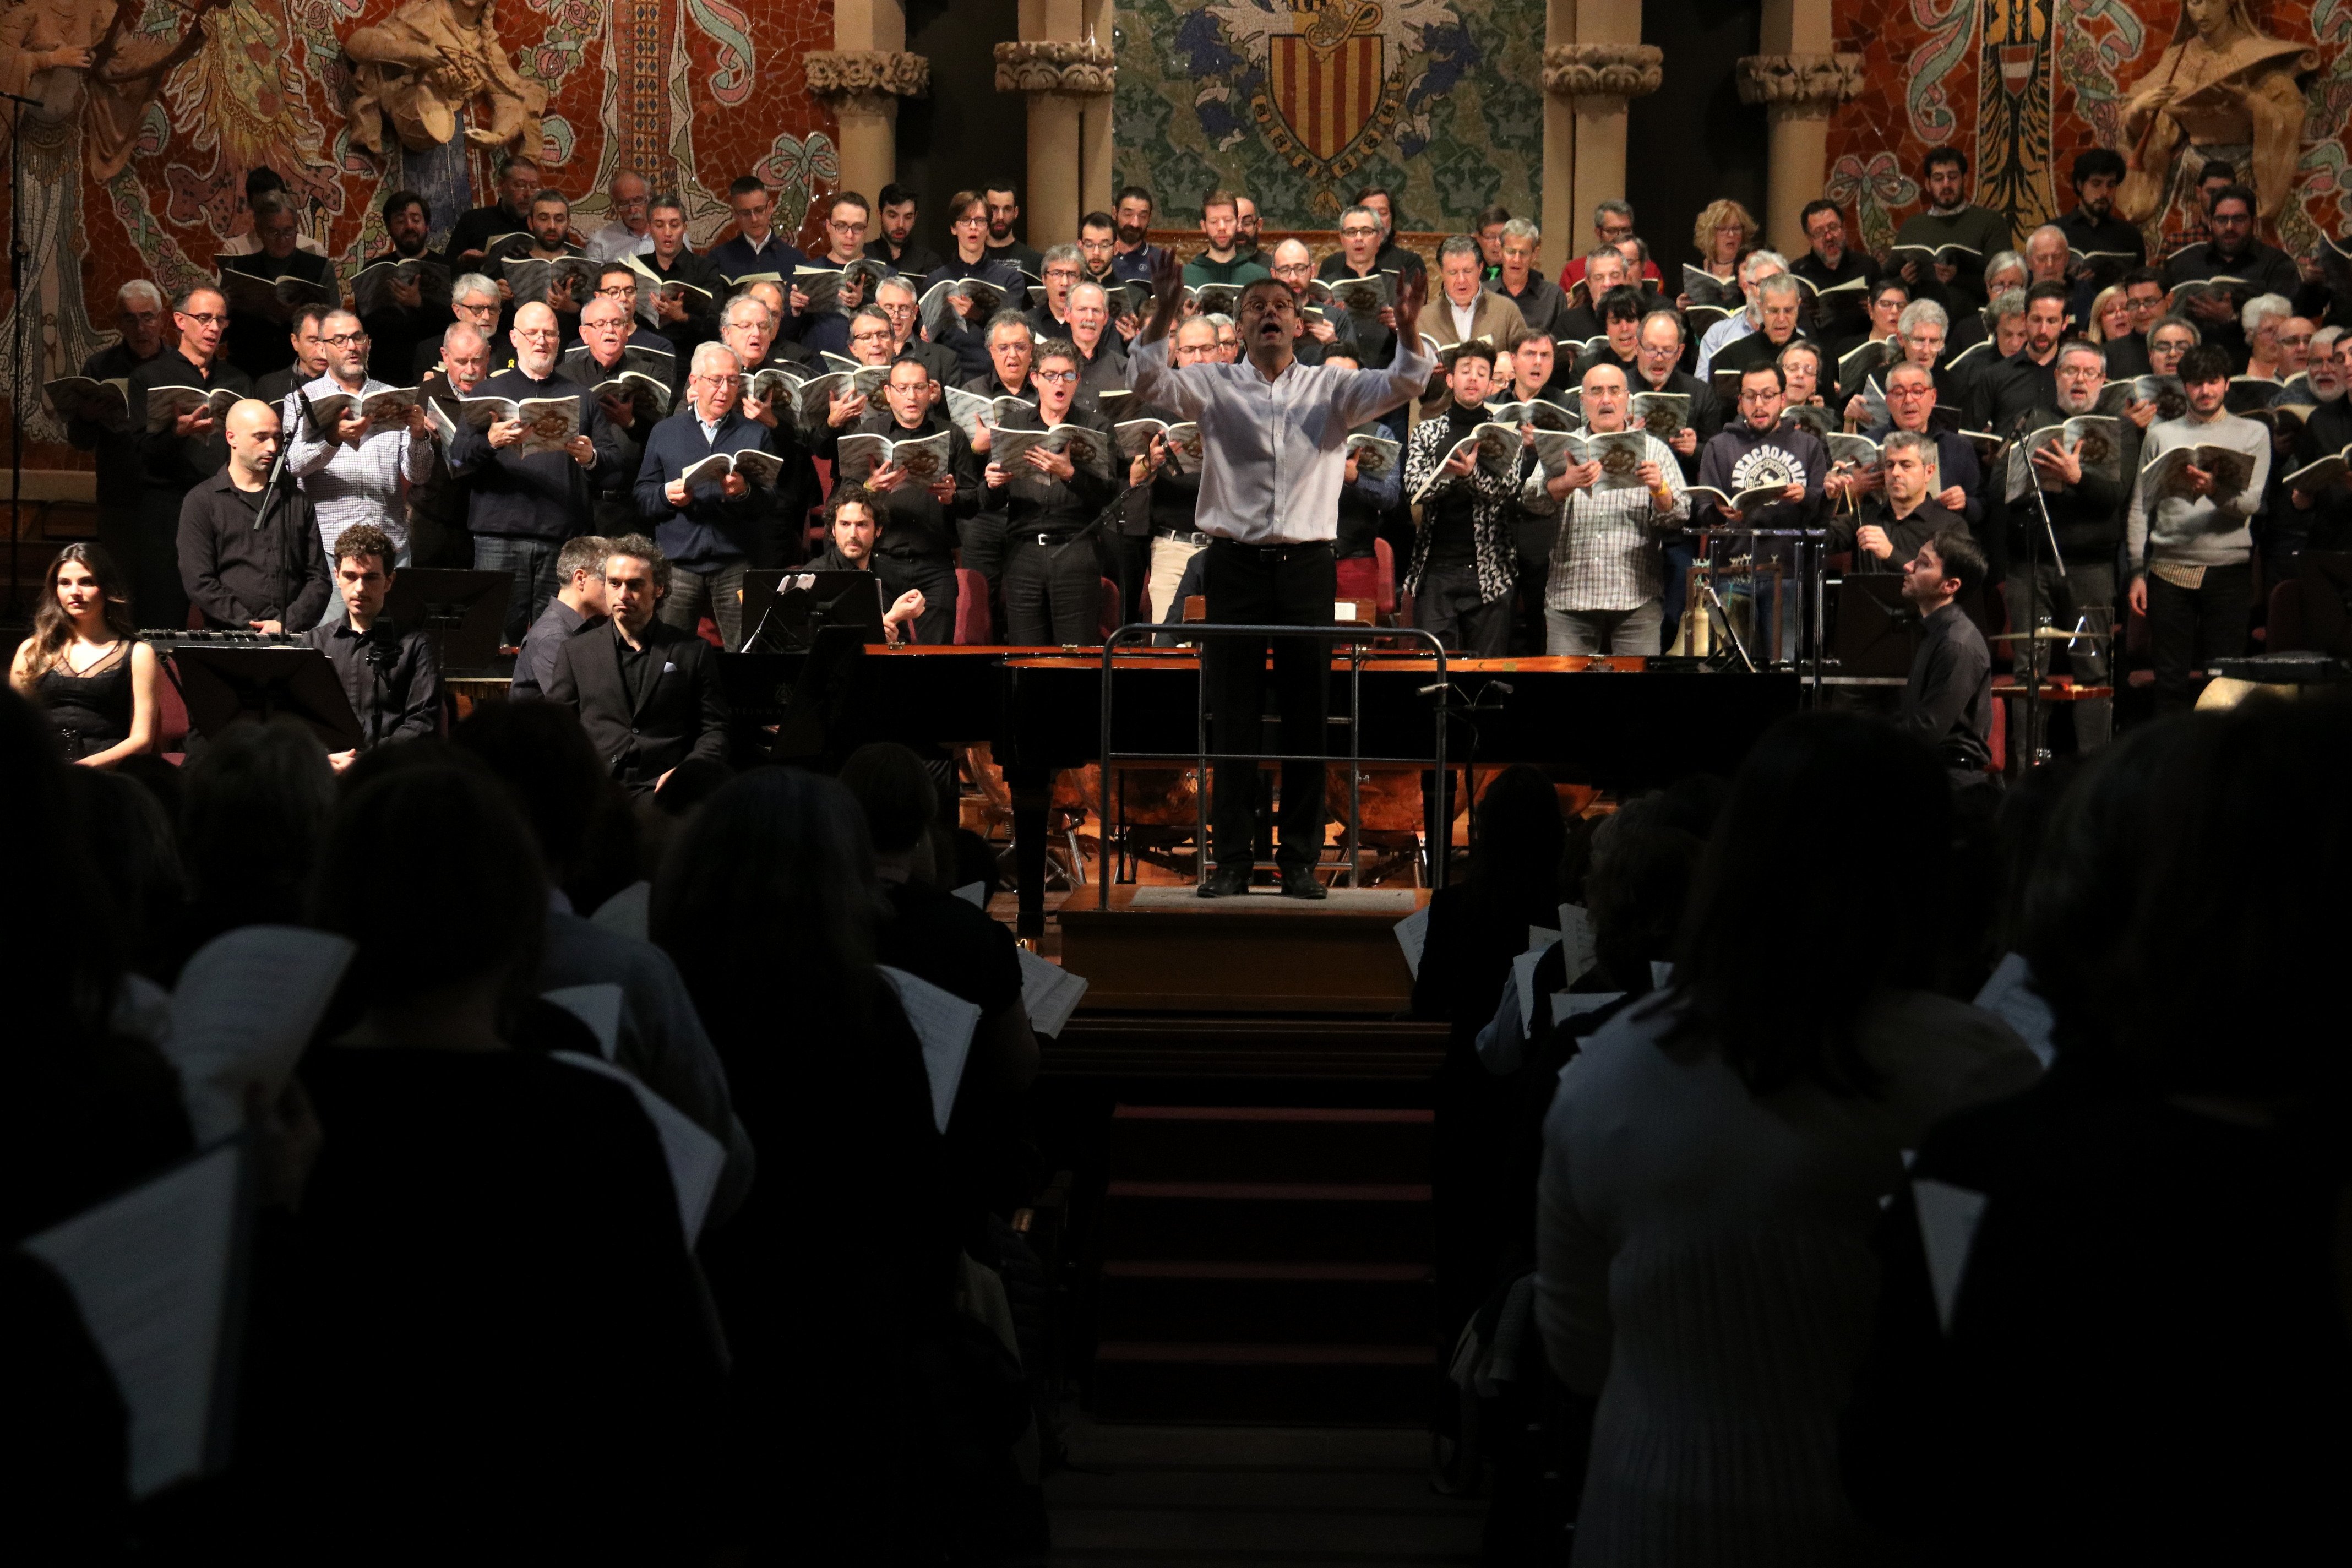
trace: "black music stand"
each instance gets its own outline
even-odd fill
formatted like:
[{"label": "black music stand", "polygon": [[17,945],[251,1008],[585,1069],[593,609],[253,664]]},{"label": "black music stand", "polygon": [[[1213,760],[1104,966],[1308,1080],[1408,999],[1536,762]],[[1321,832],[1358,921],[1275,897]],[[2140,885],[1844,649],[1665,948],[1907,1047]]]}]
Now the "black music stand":
[{"label": "black music stand", "polygon": [[489,667],[498,656],[513,582],[510,571],[409,567],[395,571],[386,593],[384,616],[404,630],[425,630],[433,638],[438,667],[445,675],[455,669],[478,670]]},{"label": "black music stand", "polygon": [[742,614],[751,629],[741,643],[745,651],[783,651],[814,647],[824,631],[853,629],[862,643],[884,644],[888,640],[883,621],[885,592],[878,574],[869,571],[842,570],[758,570],[746,572]]},{"label": "black music stand", "polygon": [[1907,679],[1919,639],[1920,621],[1901,595],[1902,577],[1895,574],[1861,574],[1849,573],[1840,580],[1834,642],[1842,676]]},{"label": "black music stand", "polygon": [[[847,721],[857,665],[864,656],[864,632],[851,626],[820,627],[808,650],[755,651],[719,655],[719,681],[729,703],[738,756],[761,762],[793,762],[831,771],[854,738]],[[777,727],[773,737],[763,742],[752,735],[771,721]]]},{"label": "black music stand", "polygon": [[363,742],[363,731],[334,668],[323,652],[311,647],[181,647],[172,654],[192,727],[208,740],[215,740],[235,725],[288,717],[300,721],[331,752],[356,750]]}]

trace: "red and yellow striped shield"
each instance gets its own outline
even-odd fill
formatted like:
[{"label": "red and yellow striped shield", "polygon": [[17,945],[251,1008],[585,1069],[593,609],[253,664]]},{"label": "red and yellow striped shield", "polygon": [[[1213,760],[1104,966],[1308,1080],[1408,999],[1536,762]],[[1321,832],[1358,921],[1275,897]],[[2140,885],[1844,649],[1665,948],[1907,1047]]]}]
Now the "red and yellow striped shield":
[{"label": "red and yellow striped shield", "polygon": [[1338,158],[1360,134],[1380,106],[1383,94],[1384,39],[1376,34],[1357,34],[1328,47],[1316,46],[1300,34],[1270,37],[1269,100],[1304,147],[1317,158],[1328,162]]}]

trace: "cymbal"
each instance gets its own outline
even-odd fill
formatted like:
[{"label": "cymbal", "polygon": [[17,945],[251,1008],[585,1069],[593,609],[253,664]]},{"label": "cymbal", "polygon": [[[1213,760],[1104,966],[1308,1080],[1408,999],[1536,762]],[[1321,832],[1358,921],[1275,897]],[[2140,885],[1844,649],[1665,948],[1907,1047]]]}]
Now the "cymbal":
[{"label": "cymbal", "polygon": [[2085,630],[2072,631],[2056,628],[2041,628],[2031,632],[1997,634],[1988,637],[1988,641],[2041,640],[2059,642],[2070,642],[2078,638],[2095,640],[2111,640],[2113,632]]}]

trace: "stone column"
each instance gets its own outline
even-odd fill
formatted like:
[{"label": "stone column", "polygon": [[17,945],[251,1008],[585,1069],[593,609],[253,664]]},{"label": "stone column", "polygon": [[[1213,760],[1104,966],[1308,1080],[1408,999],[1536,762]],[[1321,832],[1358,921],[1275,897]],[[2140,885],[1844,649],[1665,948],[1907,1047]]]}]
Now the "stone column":
[{"label": "stone column", "polygon": [[835,49],[807,53],[803,63],[809,89],[835,110],[842,189],[856,191],[873,202],[896,175],[896,124],[898,98],[925,96],[929,89],[929,61],[905,50],[905,21],[901,0],[835,0]]},{"label": "stone column", "polygon": [[1555,52],[1567,50],[1574,45],[1576,0],[1547,0],[1545,47],[1545,97],[1538,221],[1544,235],[1537,266],[1545,277],[1555,278],[1575,252],[1578,229],[1574,207],[1575,123],[1573,99],[1553,89]]},{"label": "stone column", "polygon": [[[1626,187],[1627,107],[1631,99],[1657,90],[1663,81],[1663,50],[1633,41],[1588,41],[1546,47],[1543,79],[1548,96],[1545,184],[1546,263],[1552,273],[1588,244],[1591,209],[1601,201],[1624,197]],[[1595,16],[1622,29],[1630,15],[1633,37],[1639,38],[1638,0],[1601,6],[1584,0],[1578,7],[1580,34],[1601,25]],[[1555,116],[1571,116],[1572,184],[1564,192],[1553,165]]]},{"label": "stone column", "polygon": [[1080,0],[1023,0],[1019,15],[1024,38],[995,46],[997,91],[1024,93],[1028,100],[1028,167],[1022,237],[1037,248],[1076,240],[1087,188],[1087,108],[1095,100],[1104,100],[1095,118],[1096,147],[1107,179],[1109,145],[1108,100],[1117,82],[1114,52],[1108,43],[1082,36],[1093,9]]},{"label": "stone column", "polygon": [[[1081,105],[1079,212],[1111,211],[1116,184],[1111,93],[1108,90],[1086,96]],[[1111,48],[1116,22],[1114,0],[1089,0],[1086,42]],[[1075,241],[1076,230],[1074,225],[1070,237]]]},{"label": "stone column", "polygon": [[1767,106],[1769,129],[1766,211],[1761,215],[1767,244],[1790,256],[1808,244],[1799,216],[1804,205],[1819,196],[1826,181],[1826,121],[1836,105],[1853,98],[1864,84],[1864,63],[1861,55],[1833,53],[1830,0],[1767,0],[1759,38],[1765,52],[1738,61],[1738,86],[1742,100]]}]

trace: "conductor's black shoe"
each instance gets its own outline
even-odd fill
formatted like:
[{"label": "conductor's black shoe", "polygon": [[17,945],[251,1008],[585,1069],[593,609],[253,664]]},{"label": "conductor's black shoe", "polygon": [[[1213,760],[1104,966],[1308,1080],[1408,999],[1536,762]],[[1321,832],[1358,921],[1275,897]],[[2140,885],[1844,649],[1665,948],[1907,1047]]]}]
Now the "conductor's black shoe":
[{"label": "conductor's black shoe", "polygon": [[1327,899],[1328,891],[1316,876],[1311,866],[1296,866],[1283,869],[1280,890],[1284,897],[1318,900]]},{"label": "conductor's black shoe", "polygon": [[1246,892],[1250,884],[1251,869],[1248,866],[1222,866],[1213,869],[1209,879],[1199,889],[1199,896],[1204,898],[1221,898],[1237,896]]}]

